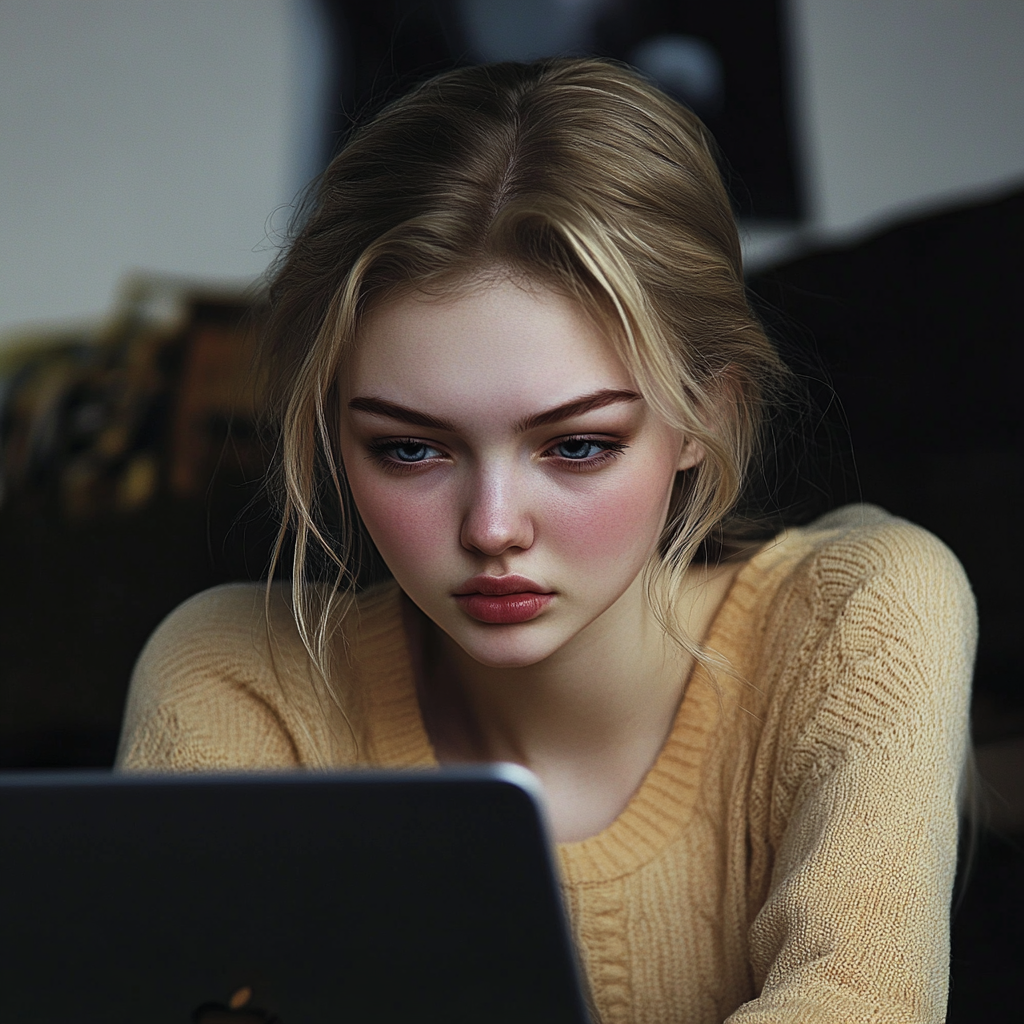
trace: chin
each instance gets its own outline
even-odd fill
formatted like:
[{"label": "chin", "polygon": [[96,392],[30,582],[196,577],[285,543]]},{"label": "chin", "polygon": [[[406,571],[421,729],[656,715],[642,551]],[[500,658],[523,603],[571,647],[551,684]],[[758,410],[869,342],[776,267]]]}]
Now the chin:
[{"label": "chin", "polygon": [[463,650],[472,658],[481,665],[488,668],[513,670],[529,668],[545,660],[550,655],[546,654],[538,655],[529,653],[525,654],[510,653],[498,655],[492,655],[488,652],[481,652],[463,647]]},{"label": "chin", "polygon": [[480,664],[490,668],[518,669],[533,666],[545,660],[564,646],[567,638],[555,638],[528,624],[507,626],[499,625],[450,630],[449,635],[467,655]]}]

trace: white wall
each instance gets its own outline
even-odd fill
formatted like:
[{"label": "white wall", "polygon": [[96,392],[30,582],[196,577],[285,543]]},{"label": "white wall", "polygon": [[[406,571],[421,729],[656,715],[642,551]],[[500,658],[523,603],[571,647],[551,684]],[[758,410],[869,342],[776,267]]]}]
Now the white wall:
[{"label": "white wall", "polygon": [[803,83],[801,113],[805,127],[816,222],[826,230],[854,228],[903,208],[930,205],[976,190],[1024,178],[1024,1],[1010,0],[794,0],[793,15]]},{"label": "white wall", "polygon": [[[14,325],[96,316],[109,311],[122,273],[134,267],[207,279],[251,280],[262,272],[273,252],[267,219],[290,200],[312,169],[318,62],[312,0],[0,0],[0,337]],[[750,232],[748,254],[755,264],[815,238],[839,238],[869,230],[896,216],[991,190],[1024,176],[1024,0],[790,0],[799,115],[813,212],[804,231]]]},{"label": "white wall", "polygon": [[303,24],[299,0],[0,0],[0,333],[14,325],[90,317],[110,311],[121,275],[134,268],[206,279],[249,281],[262,272],[271,256],[266,230],[268,218],[292,197],[309,171],[308,140],[298,115],[307,87],[300,50]]},{"label": "white wall", "polygon": [[795,89],[811,215],[804,232],[752,232],[748,251],[755,263],[807,241],[843,239],[875,229],[892,220],[1024,182],[1024,0],[788,0],[795,65]]}]

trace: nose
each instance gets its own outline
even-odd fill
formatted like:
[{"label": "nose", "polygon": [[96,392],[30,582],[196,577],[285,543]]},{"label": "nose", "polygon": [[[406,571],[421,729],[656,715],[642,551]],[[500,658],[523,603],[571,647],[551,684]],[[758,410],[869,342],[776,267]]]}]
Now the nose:
[{"label": "nose", "polygon": [[495,558],[512,549],[528,549],[534,542],[534,523],[525,489],[517,479],[513,467],[493,467],[481,471],[473,482],[467,497],[460,538],[463,548]]}]

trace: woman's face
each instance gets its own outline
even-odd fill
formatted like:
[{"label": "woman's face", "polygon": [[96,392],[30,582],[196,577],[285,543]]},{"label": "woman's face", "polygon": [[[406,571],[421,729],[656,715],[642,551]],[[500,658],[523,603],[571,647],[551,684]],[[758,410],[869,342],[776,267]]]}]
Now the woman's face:
[{"label": "woman's face", "polygon": [[398,583],[418,607],[477,661],[488,666],[519,667],[535,664],[600,628],[612,628],[625,603],[643,600],[638,575],[655,550],[665,521],[675,473],[700,461],[700,449],[654,415],[637,392],[628,372],[594,324],[570,301],[544,287],[503,281],[486,283],[444,300],[418,293],[394,301],[371,313],[362,326],[343,392],[341,443],[345,469],[361,518]]}]

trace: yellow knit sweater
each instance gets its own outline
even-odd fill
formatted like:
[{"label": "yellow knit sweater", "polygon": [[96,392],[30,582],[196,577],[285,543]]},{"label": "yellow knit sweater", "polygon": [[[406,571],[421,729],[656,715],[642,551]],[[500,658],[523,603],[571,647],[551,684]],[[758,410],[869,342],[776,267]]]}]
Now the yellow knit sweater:
[{"label": "yellow knit sweater", "polygon": [[[712,626],[706,645],[731,668],[694,671],[665,747],[620,818],[597,836],[558,848],[566,905],[602,1024],[878,1022],[942,1021],[947,993],[949,910],[957,837],[957,791],[965,755],[968,695],[976,629],[971,592],[956,558],[929,533],[868,506],[853,506],[775,539],[742,568]],[[239,585],[210,590],[181,606],[158,628],[139,660],[131,687],[119,756],[121,768],[210,769],[354,763],[354,745],[335,708],[318,700],[284,599],[272,611],[276,671],[269,657],[261,588]],[[359,762],[383,766],[421,766],[436,763],[419,713],[396,587],[388,585],[365,597],[352,635],[351,664],[338,685],[358,743]]]}]

